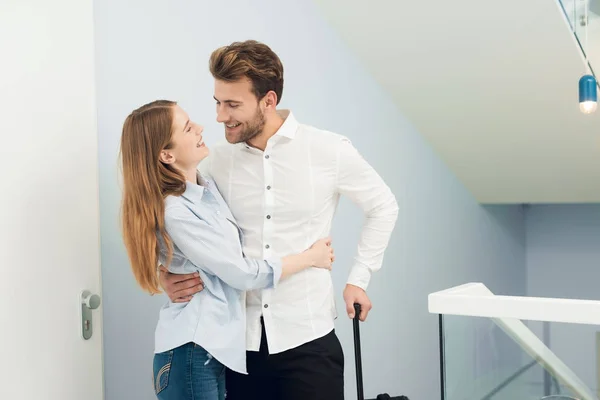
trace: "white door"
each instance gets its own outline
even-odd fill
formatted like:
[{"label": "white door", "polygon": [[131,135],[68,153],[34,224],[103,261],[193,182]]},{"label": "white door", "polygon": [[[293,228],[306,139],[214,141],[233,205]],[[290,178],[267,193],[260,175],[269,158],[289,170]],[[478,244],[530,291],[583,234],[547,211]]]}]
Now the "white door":
[{"label": "white door", "polygon": [[92,0],[0,0],[0,270],[0,400],[103,400],[101,307],[92,311],[93,336],[88,340],[82,339],[80,291],[87,290],[100,295],[99,215],[96,118],[94,84],[94,54]]}]

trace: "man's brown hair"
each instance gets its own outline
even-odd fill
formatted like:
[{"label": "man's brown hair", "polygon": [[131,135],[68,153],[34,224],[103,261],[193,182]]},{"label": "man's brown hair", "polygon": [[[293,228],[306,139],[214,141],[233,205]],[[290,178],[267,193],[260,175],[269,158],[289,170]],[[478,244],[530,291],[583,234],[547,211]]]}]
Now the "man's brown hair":
[{"label": "man's brown hair", "polygon": [[282,96],[284,79],[283,76],[283,66],[278,56],[271,50],[269,46],[254,40],[248,40],[241,42],[235,42],[229,45],[218,48],[211,55],[209,63],[210,72],[215,79],[230,82],[234,82],[244,78],[249,79],[252,83],[254,93],[259,100],[270,91],[274,91],[277,96],[277,104],[279,104]]}]

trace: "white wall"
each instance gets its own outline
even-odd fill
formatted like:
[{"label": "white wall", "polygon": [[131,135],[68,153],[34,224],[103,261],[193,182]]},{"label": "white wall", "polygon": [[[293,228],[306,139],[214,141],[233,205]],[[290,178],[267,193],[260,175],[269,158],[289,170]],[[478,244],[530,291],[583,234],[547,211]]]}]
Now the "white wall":
[{"label": "white wall", "polygon": [[[204,124],[208,145],[222,140],[223,130],[215,121],[212,80],[207,67],[210,51],[233,40],[257,39],[267,43],[283,58],[286,84],[281,106],[293,108],[298,120],[347,135],[390,184],[400,203],[400,217],[381,272],[374,277],[369,292],[375,307],[366,323],[362,325],[365,388],[368,397],[383,392],[408,395],[412,399],[435,399],[439,397],[437,316],[427,314],[427,293],[472,280],[482,281],[497,293],[524,294],[524,229],[521,207],[480,207],[436,156],[383,91],[320,16],[311,2],[297,0],[282,2],[271,0],[216,2],[182,2],[105,0],[95,3],[101,182],[102,241],[105,325],[106,400],[151,398],[151,361],[154,324],[163,298],[145,296],[133,282],[119,232],[117,219],[120,195],[117,184],[117,154],[121,125],[128,112],[143,103],[160,97],[178,100],[194,119]],[[349,400],[355,396],[351,322],[344,316],[342,289],[355,248],[362,219],[357,208],[343,200],[333,228],[338,258],[333,273],[341,316],[336,327],[346,353],[346,390]]]},{"label": "white wall", "polygon": [[[600,300],[600,205],[595,204],[587,205],[557,205],[533,206],[526,211],[527,246],[527,295],[532,296]],[[549,346],[591,389],[598,390],[596,358],[597,349],[595,336],[600,327],[596,326],[565,324],[551,324]],[[530,323],[539,329],[539,324]]]}]

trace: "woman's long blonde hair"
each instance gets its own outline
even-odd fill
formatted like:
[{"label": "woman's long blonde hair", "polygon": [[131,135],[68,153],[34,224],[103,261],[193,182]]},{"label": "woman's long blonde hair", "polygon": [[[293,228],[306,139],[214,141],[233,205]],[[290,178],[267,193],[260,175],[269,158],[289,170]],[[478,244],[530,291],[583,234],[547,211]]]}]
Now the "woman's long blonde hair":
[{"label": "woman's long blonde hair", "polygon": [[172,252],[172,243],[166,232],[164,224],[164,198],[170,194],[181,195],[185,189],[185,177],[171,165],[163,164],[159,158],[162,150],[171,148],[173,116],[173,108],[177,102],[162,100],[157,100],[134,110],[125,120],[122,133],[120,155],[123,175],[122,228],[125,244],[134,276],[141,288],[151,294],[160,293],[158,276],[159,234],[167,247],[170,259]]}]

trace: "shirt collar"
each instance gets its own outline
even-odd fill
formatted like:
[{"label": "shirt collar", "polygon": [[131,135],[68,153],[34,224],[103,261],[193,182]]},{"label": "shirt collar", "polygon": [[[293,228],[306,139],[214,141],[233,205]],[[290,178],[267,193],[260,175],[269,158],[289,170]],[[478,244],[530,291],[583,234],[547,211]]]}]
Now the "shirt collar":
[{"label": "shirt collar", "polygon": [[[299,125],[291,110],[283,109],[277,111],[278,115],[284,119],[283,123],[273,136],[268,140],[278,140],[283,137],[290,139],[294,139]],[[259,150],[255,149],[244,142],[242,142],[237,145],[243,149],[260,152]]]},{"label": "shirt collar", "polygon": [[197,179],[200,184],[195,184],[186,180],[186,188],[182,196],[188,199],[188,200],[196,203],[202,200],[205,190],[208,190],[209,182],[206,180],[198,173],[197,175]]},{"label": "shirt collar", "polygon": [[298,123],[293,114],[290,110],[281,110],[277,112],[285,121],[275,134],[274,136],[281,136],[286,137],[290,139],[294,138],[298,127]]}]

